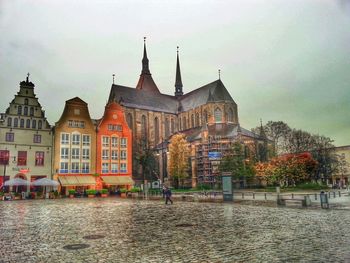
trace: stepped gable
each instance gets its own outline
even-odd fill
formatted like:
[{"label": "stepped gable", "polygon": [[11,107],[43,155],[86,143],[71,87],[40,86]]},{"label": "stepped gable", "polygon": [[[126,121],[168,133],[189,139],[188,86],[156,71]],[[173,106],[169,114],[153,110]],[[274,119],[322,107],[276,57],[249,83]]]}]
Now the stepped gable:
[{"label": "stepped gable", "polygon": [[158,111],[175,114],[178,112],[178,102],[174,96],[167,95],[159,93],[151,92],[145,90],[141,90],[124,86],[118,85],[113,84],[111,88],[110,94],[108,102],[109,103],[113,101],[119,102],[124,106],[133,108],[137,108],[147,110]]},{"label": "stepped gable", "polygon": [[205,104],[209,102],[218,102],[227,101],[232,102],[236,104],[220,79],[213,82],[203,86],[186,94],[181,97],[182,110],[187,111]]}]

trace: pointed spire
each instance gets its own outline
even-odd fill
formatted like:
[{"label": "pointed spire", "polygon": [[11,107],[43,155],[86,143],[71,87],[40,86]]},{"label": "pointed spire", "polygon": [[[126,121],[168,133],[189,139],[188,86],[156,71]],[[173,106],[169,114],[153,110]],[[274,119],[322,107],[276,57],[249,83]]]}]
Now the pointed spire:
[{"label": "pointed spire", "polygon": [[27,84],[29,82],[29,78],[30,74],[28,71],[26,80]]},{"label": "pointed spire", "polygon": [[147,57],[146,44],[146,37],[144,37],[144,49],[142,63],[142,70],[141,74],[150,74],[149,65],[149,61]]},{"label": "pointed spire", "polygon": [[182,90],[183,86],[181,76],[180,66],[179,57],[179,48],[177,45],[177,59],[176,72],[175,89],[175,96],[179,96],[183,95],[183,91]]},{"label": "pointed spire", "polygon": [[221,80],[221,70],[219,68],[218,71],[219,80]]},{"label": "pointed spire", "polygon": [[260,124],[261,124],[260,128],[260,132],[259,136],[264,139],[266,138],[266,135],[262,124],[262,120],[260,117]]},{"label": "pointed spire", "polygon": [[115,83],[115,74],[111,75],[113,76],[113,86]]}]

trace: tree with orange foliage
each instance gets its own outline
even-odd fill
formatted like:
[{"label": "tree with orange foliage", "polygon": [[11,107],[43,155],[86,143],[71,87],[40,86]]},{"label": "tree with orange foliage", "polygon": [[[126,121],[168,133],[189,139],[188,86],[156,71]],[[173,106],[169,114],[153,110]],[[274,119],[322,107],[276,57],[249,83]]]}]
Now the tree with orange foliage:
[{"label": "tree with orange foliage", "polygon": [[184,134],[176,134],[170,139],[169,152],[169,169],[171,177],[173,178],[175,183],[175,188],[183,184],[184,179],[188,177],[189,161],[190,152],[189,149],[189,145]]},{"label": "tree with orange foliage", "polygon": [[273,184],[277,183],[282,186],[294,185],[303,182],[310,181],[312,174],[315,170],[317,166],[317,162],[313,159],[310,153],[301,153],[299,154],[288,154],[273,158],[270,162],[266,163],[257,163],[255,167],[257,177],[262,180],[264,180],[269,184]]}]

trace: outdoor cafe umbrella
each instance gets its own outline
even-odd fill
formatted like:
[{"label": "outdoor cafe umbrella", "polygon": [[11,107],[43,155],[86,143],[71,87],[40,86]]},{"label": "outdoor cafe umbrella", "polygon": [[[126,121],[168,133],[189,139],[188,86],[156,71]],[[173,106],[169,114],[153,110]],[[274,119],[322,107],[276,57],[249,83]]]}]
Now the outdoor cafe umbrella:
[{"label": "outdoor cafe umbrella", "polygon": [[35,181],[31,183],[31,185],[36,186],[40,186],[44,187],[45,193],[47,192],[46,189],[47,186],[52,187],[56,187],[60,184],[57,181],[45,178],[40,178],[42,179],[35,180]]},{"label": "outdoor cafe umbrella", "polygon": [[18,188],[18,186],[29,186],[29,181],[19,178],[15,178],[10,180],[9,180],[4,183],[4,186],[16,186],[16,193]]}]

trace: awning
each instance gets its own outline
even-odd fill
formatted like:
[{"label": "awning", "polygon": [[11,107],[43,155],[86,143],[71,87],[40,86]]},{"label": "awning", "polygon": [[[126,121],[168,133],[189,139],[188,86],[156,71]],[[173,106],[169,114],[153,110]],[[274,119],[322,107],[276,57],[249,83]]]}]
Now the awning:
[{"label": "awning", "polygon": [[101,177],[105,184],[112,185],[134,185],[134,182],[130,176],[101,176]]},{"label": "awning", "polygon": [[58,178],[62,186],[82,186],[95,185],[96,182],[94,177],[92,176],[58,176]]}]

